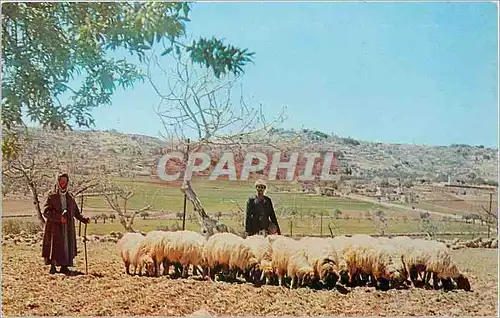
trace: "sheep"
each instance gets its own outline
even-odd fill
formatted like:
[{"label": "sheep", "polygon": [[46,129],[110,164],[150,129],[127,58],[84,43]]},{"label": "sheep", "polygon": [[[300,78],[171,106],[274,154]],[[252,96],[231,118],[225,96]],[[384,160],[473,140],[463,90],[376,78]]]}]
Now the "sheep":
[{"label": "sheep", "polygon": [[169,232],[161,231],[149,231],[139,245],[139,253],[142,255],[147,255],[152,260],[153,264],[153,270],[148,271],[148,275],[152,275],[157,276],[159,275],[159,269],[160,263],[163,258],[163,237]]},{"label": "sheep", "polygon": [[287,263],[287,274],[291,279],[290,288],[294,288],[296,286],[302,286],[310,282],[314,279],[315,275],[314,267],[309,263],[306,250],[303,249],[298,247],[294,251],[290,256]]},{"label": "sheep", "polygon": [[141,253],[141,245],[145,238],[142,234],[138,233],[125,233],[121,239],[117,243],[117,248],[123,260],[125,265],[126,273],[130,275],[130,265],[134,266],[134,275],[137,274],[137,268],[139,268],[139,275],[142,275],[142,269],[145,264],[149,273],[151,270],[154,262],[150,259],[148,254]]},{"label": "sheep", "polygon": [[449,248],[444,243],[433,241],[428,241],[427,245],[429,248],[430,256],[427,260],[426,267],[426,272],[433,275],[434,287],[437,288],[438,281],[441,281],[444,289],[452,289],[452,279],[457,281],[458,287],[470,292],[470,284],[465,274],[460,271],[456,263],[452,259]]},{"label": "sheep", "polygon": [[351,246],[352,242],[352,239],[345,236],[334,236],[336,237],[326,239],[327,241],[333,248],[336,251],[339,261],[338,269],[340,278],[340,282],[345,285],[349,283],[350,277],[346,260],[344,254],[347,248]]},{"label": "sheep", "polygon": [[254,235],[246,238],[245,241],[247,245],[256,257],[259,264],[255,274],[262,273],[258,280],[261,281],[265,278],[266,285],[270,283],[273,274],[272,259],[272,246],[270,242],[266,237],[258,235]]},{"label": "sheep", "polygon": [[402,256],[402,260],[407,271],[410,275],[411,284],[414,288],[419,272],[425,272],[422,281],[427,286],[432,275],[434,288],[439,288],[440,281],[445,289],[451,288],[451,279],[457,280],[458,287],[468,291],[470,290],[470,284],[464,273],[460,272],[457,265],[452,261],[449,248],[444,243],[419,239],[408,240],[400,245],[405,251]]},{"label": "sheep", "polygon": [[178,263],[182,268],[182,277],[187,277],[189,266],[193,264],[193,273],[196,267],[204,265],[203,252],[204,254],[204,247],[206,240],[202,234],[192,231],[181,231],[165,232],[161,240],[161,255],[165,273],[168,273],[169,263]]},{"label": "sheep", "polygon": [[[295,276],[296,272],[298,271],[297,266],[300,266],[304,260],[304,258],[301,258],[299,254],[295,255],[299,250],[299,244],[296,240],[283,236],[275,237],[272,246],[273,253],[272,254],[272,266],[275,272],[278,277],[278,285],[281,286],[283,285],[283,279],[288,272]],[[289,266],[292,256],[294,256],[294,262],[293,267]]]},{"label": "sheep", "polygon": [[[326,239],[310,237],[304,237],[299,242],[301,249],[305,250],[309,262],[314,269],[315,275],[315,279],[320,282],[334,287],[339,278],[339,274],[338,270],[339,266],[339,258],[332,244]],[[341,268],[345,270],[347,267],[344,261]]]},{"label": "sheep", "polygon": [[[384,283],[394,280],[400,280],[403,266],[399,261],[394,259],[394,249],[381,243],[374,238],[361,235],[357,236],[353,236],[351,246],[346,249],[344,256],[348,265],[352,284],[352,280],[358,273],[366,275],[373,278],[372,282],[375,286],[385,288],[389,287]],[[376,284],[380,282],[380,286]]]},{"label": "sheep", "polygon": [[237,270],[251,270],[258,264],[256,256],[247,245],[244,239],[232,233],[223,232],[212,235],[206,242],[203,256],[206,265],[210,271],[210,278],[215,280],[215,272],[217,268],[222,267],[226,270],[230,270],[234,272]]}]

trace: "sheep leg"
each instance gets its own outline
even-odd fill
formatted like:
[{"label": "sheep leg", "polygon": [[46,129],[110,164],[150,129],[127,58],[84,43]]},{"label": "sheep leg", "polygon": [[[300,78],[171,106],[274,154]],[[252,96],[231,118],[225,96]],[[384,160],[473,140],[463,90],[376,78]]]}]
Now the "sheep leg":
[{"label": "sheep leg", "polygon": [[370,274],[367,275],[367,277],[369,281],[369,286],[372,287],[377,287],[378,285],[378,280],[374,275],[370,273]]},{"label": "sheep leg", "polygon": [[279,270],[278,271],[278,284],[280,287],[284,284],[281,283],[283,283],[283,279],[284,275],[283,271]]},{"label": "sheep leg", "polygon": [[440,280],[443,288],[445,291],[449,291],[453,289],[453,283],[451,278],[441,278]]},{"label": "sheep leg", "polygon": [[293,289],[296,284],[296,275],[292,275],[291,279],[290,288],[291,289]]},{"label": "sheep leg", "polygon": [[390,286],[389,284],[389,280],[388,280],[384,278],[378,277],[376,281],[378,281],[378,288],[383,291],[385,291],[389,290]]},{"label": "sheep leg", "polygon": [[408,270],[409,274],[409,279],[412,287],[414,288],[416,287],[415,282],[417,281],[418,277],[418,271],[416,267],[415,266],[411,266]]},{"label": "sheep leg", "polygon": [[143,266],[144,265],[140,264],[138,270],[139,276],[142,276],[142,270]]},{"label": "sheep leg", "polygon": [[437,273],[436,272],[432,272],[433,284],[434,289],[439,289],[440,285],[439,287],[440,278],[439,280]]},{"label": "sheep leg", "polygon": [[129,261],[125,261],[125,264],[126,274],[130,275],[130,263]]},{"label": "sheep leg", "polygon": [[183,278],[187,278],[188,276],[188,271],[189,265],[184,265],[182,271],[182,276]]},{"label": "sheep leg", "polygon": [[209,276],[210,280],[215,281],[215,267],[209,267]]},{"label": "sheep leg", "polygon": [[164,257],[162,261],[163,269],[163,275],[168,275],[169,273],[169,268],[170,266],[167,259],[165,258]]}]

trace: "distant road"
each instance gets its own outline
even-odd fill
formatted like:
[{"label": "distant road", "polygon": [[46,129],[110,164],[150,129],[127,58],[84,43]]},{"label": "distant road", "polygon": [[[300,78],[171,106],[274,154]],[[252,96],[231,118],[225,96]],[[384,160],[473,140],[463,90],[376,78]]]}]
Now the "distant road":
[{"label": "distant road", "polygon": [[414,208],[397,204],[387,202],[379,201],[376,199],[374,199],[366,197],[353,194],[350,194],[349,197],[358,200],[371,203],[376,204],[387,207],[414,212],[427,212],[431,214],[444,217],[448,217],[457,219],[461,219],[461,216],[459,216],[452,214],[437,212],[429,210],[417,208],[416,207]]}]

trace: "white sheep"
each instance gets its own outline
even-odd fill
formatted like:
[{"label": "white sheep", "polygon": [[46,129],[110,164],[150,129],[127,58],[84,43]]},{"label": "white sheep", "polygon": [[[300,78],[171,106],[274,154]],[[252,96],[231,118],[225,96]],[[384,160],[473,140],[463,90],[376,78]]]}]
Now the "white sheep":
[{"label": "white sheep", "polygon": [[163,237],[169,232],[163,231],[155,230],[147,233],[143,240],[141,242],[139,246],[139,253],[142,255],[148,255],[153,262],[153,271],[148,272],[149,276],[150,275],[158,276],[159,274],[160,264],[163,258]]},{"label": "white sheep", "polygon": [[290,256],[288,260],[287,267],[287,274],[291,279],[290,288],[294,288],[296,286],[301,286],[305,285],[313,280],[315,276],[315,272],[313,267],[308,260],[307,253],[305,249],[297,248]]},{"label": "white sheep", "polygon": [[198,266],[204,266],[204,260],[203,256],[206,240],[204,236],[197,232],[184,230],[182,231],[176,231],[166,232],[162,237],[161,243],[162,253],[162,259],[164,270],[168,273],[169,264],[176,263],[182,265],[182,276],[186,278],[190,266],[193,265],[193,273]]},{"label": "white sheep", "polygon": [[357,274],[363,274],[373,278],[372,282],[376,287],[379,282],[383,288],[384,283],[394,280],[401,280],[403,266],[400,259],[394,259],[394,249],[378,242],[375,238],[360,235],[358,236],[353,236],[351,246],[346,249],[344,256],[348,265],[350,278],[352,283]]},{"label": "white sheep", "polygon": [[333,248],[336,252],[339,260],[338,271],[339,271],[340,281],[342,284],[346,284],[350,282],[350,277],[346,259],[344,254],[346,250],[350,247],[353,241],[351,238],[341,235],[343,236],[336,236],[332,238],[328,238],[327,241]]},{"label": "white sheep", "polygon": [[436,289],[440,280],[446,290],[453,288],[451,279],[456,280],[458,287],[468,291],[470,290],[470,284],[465,274],[461,272],[458,266],[453,260],[449,249],[444,243],[432,241],[419,240],[421,248],[428,251],[429,256],[425,265],[426,276],[425,283],[427,283],[432,273],[434,286]]},{"label": "white sheep", "polygon": [[340,265],[338,255],[332,244],[331,245],[329,239],[310,237],[303,237],[299,242],[300,246],[306,253],[308,261],[314,269],[315,275],[315,279],[323,283],[325,283],[334,287],[339,278],[339,265],[343,270],[347,270],[347,265],[344,261]]},{"label": "white sheep", "polygon": [[253,269],[257,264],[257,259],[254,253],[250,249],[243,238],[231,233],[224,232],[212,235],[206,242],[203,255],[206,265],[210,271],[211,280],[215,278],[215,273],[220,266],[227,271],[231,271],[234,275],[238,270],[243,271]]},{"label": "white sheep", "polygon": [[256,273],[260,272],[259,280],[261,281],[265,278],[267,284],[269,284],[271,280],[273,275],[272,258],[272,245],[270,241],[266,237],[259,235],[253,235],[248,237],[244,240],[254,254],[256,258],[259,265],[256,269]]},{"label": "white sheep", "polygon": [[282,286],[284,278],[288,271],[288,267],[291,256],[299,250],[299,243],[295,240],[291,238],[284,236],[281,236],[272,238],[272,251],[273,249],[272,258],[272,266],[276,275],[278,276],[278,285]]},{"label": "white sheep", "polygon": [[142,275],[142,269],[145,265],[149,273],[152,271],[153,264],[152,260],[147,253],[141,253],[141,244],[145,238],[142,234],[138,233],[125,233],[122,237],[117,243],[117,248],[124,262],[126,273],[130,275],[130,266],[132,265],[134,268],[134,275],[137,274],[137,268],[139,275]]}]

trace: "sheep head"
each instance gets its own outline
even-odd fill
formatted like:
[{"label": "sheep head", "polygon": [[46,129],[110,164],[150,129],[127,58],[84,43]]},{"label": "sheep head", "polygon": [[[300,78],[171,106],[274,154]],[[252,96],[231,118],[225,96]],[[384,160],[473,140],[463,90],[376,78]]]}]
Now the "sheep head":
[{"label": "sheep head", "polygon": [[261,270],[261,275],[260,280],[261,282],[264,278],[264,276],[266,280],[266,284],[269,284],[271,280],[274,273],[274,270],[271,264],[271,262],[267,261],[263,261],[260,266]]},{"label": "sheep head", "polygon": [[468,279],[464,274],[465,273],[461,273],[456,279],[457,285],[458,288],[467,291],[471,291],[471,287],[470,283]]},{"label": "sheep head", "polygon": [[340,276],[336,266],[333,263],[329,262],[328,263],[324,263],[321,267],[319,274],[319,277],[320,281],[321,281],[329,286],[335,286],[336,282],[339,280]]},{"label": "sheep head", "polygon": [[156,270],[153,259],[149,256],[144,256],[142,260],[143,263],[146,269],[146,274],[147,272],[148,276],[154,276],[155,274],[155,270]]},{"label": "sheep head", "polygon": [[249,253],[248,258],[247,264],[247,269],[260,270],[260,264],[257,259],[253,254],[254,253]]},{"label": "sheep head", "polygon": [[311,283],[315,280],[315,273],[313,268],[311,267],[301,267],[297,272],[298,281],[301,286],[307,285]]}]

